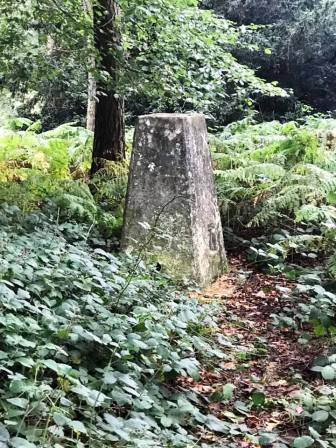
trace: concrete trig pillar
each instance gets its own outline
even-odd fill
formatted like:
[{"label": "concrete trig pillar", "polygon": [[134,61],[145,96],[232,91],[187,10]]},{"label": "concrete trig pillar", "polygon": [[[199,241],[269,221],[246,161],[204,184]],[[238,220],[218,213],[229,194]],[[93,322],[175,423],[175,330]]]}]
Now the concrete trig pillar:
[{"label": "concrete trig pillar", "polygon": [[161,266],[163,270],[177,280],[190,279],[201,285],[207,285],[225,270],[226,260],[220,216],[218,208],[208,143],[206,124],[204,116],[197,114],[154,114],[139,117],[136,126],[129,178],[122,243],[123,249]]}]

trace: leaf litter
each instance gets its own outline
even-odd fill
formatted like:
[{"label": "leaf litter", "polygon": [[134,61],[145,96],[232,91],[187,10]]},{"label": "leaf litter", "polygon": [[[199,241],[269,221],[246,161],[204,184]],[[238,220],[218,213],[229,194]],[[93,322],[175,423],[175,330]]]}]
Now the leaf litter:
[{"label": "leaf litter", "polygon": [[[223,421],[238,423],[241,429],[240,433],[225,436],[225,441],[211,432],[196,434],[204,443],[220,443],[220,446],[243,448],[267,446],[287,447],[298,434],[298,426],[288,411],[287,406],[300,390],[300,379],[305,378],[319,386],[319,380],[311,376],[310,367],[321,349],[317,344],[303,345],[299,342],[300,332],[290,328],[277,328],[272,325],[272,315],[281,311],[288,304],[284,298],[284,292],[289,293],[295,288],[295,283],[288,280],[282,275],[273,276],[252,267],[241,257],[230,257],[229,263],[231,270],[204,291],[190,294],[199,301],[209,303],[214,302],[220,305],[221,313],[218,319],[218,329],[224,343],[227,356],[218,366],[201,370],[199,382],[188,378],[180,378],[178,382],[180,386],[203,396],[207,411]],[[303,413],[303,408],[299,405],[294,409],[297,416]]]}]

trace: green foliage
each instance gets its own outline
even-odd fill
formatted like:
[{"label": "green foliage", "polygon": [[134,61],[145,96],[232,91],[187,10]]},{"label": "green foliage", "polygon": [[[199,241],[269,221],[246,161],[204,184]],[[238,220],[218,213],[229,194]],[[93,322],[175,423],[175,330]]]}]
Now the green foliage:
[{"label": "green foliage", "polygon": [[[302,378],[294,377],[293,381],[302,385],[302,389],[295,398],[281,401],[298,433],[290,446],[299,448],[320,446],[330,448],[335,445],[335,390],[336,368],[334,344],[336,331],[335,258],[336,247],[335,168],[335,120],[312,117],[301,123],[291,123],[281,124],[276,122],[251,125],[248,120],[230,125],[223,133],[212,139],[212,144],[220,202],[222,206],[223,222],[232,227],[227,234],[234,237],[234,244],[244,244],[248,249],[248,260],[268,268],[269,272],[277,275],[282,274],[295,284],[288,284],[288,288],[278,286],[283,296],[278,300],[281,311],[273,315],[273,324],[298,337],[298,341],[303,347],[318,349],[321,356],[316,359],[309,375],[304,372]],[[277,434],[269,433],[261,436],[258,441],[261,446],[278,446]],[[289,444],[287,440],[278,444],[284,448]]]},{"label": "green foliage", "polygon": [[[111,237],[120,236],[122,225],[124,195],[117,196],[118,191],[113,188],[113,182],[109,189],[107,198],[114,206],[113,215],[105,203],[98,203],[87,184],[81,181],[71,181],[63,183],[56,193],[48,196],[48,200],[44,207],[45,213],[56,215],[61,222],[70,221],[78,223],[88,223],[98,232],[100,236],[106,239],[110,239]],[[97,196],[102,193],[98,191]],[[105,183],[109,184],[107,179]]]},{"label": "green foliage", "polygon": [[113,213],[122,214],[127,188],[129,165],[129,161],[126,160],[122,162],[107,162],[105,168],[96,173],[90,181],[90,187],[93,192],[95,199],[104,209]]},{"label": "green foliage", "polygon": [[[223,218],[226,225],[240,228],[244,226],[253,227],[276,228],[285,222],[289,225],[300,220],[300,213],[308,209],[300,208],[308,205],[319,206],[328,202],[336,187],[334,173],[336,158],[332,147],[328,147],[323,139],[319,138],[318,131],[312,127],[317,125],[317,120],[313,121],[300,126],[293,122],[282,125],[276,122],[250,126],[247,121],[227,127],[223,134],[216,137],[213,144],[219,197]],[[325,127],[332,126],[333,120],[324,122]]]},{"label": "green foliage", "polygon": [[305,273],[299,277],[299,281],[296,287],[290,295],[291,306],[286,306],[280,314],[274,315],[274,324],[279,326],[299,328],[307,324],[312,328],[316,337],[318,337],[335,334],[336,322],[336,296],[328,287],[321,284],[321,272],[319,276],[316,270],[309,273]]},{"label": "green foliage", "polygon": [[5,201],[19,204],[25,210],[37,205],[45,195],[54,191],[57,187],[58,183],[69,177],[69,156],[67,150],[67,142],[62,139],[44,139],[42,134],[37,134],[31,129],[32,123],[20,120],[14,120],[9,123],[9,128],[15,128],[24,126],[28,126],[27,131],[19,131],[2,129],[0,137],[0,164],[1,168],[0,183],[0,201]]},{"label": "green foliage", "polygon": [[0,130],[0,203],[4,202],[18,206],[25,212],[43,208],[44,212],[58,217],[59,222],[68,221],[91,224],[100,235],[107,239],[119,235],[121,231],[123,212],[123,204],[126,192],[128,169],[128,162],[108,165],[104,172],[100,172],[95,175],[90,184],[85,181],[90,166],[92,145],[92,134],[84,129],[70,124],[64,124],[55,129],[42,133],[36,133],[40,130],[38,124],[26,119],[16,118],[7,121],[6,126]]},{"label": "green foliage", "polygon": [[[258,73],[270,80],[276,79],[284,86],[293,88],[295,96],[318,110],[326,112],[334,109],[336,93],[334,81],[336,71],[334,26],[336,15],[336,6],[334,0],[295,0],[280,2],[276,0],[204,0],[225,18],[247,25],[252,23],[260,25],[252,39],[247,33],[242,36],[245,41],[254,43],[259,46],[259,51],[252,54],[247,52],[239,53],[240,60],[258,69]],[[275,108],[267,104],[261,104],[261,108],[266,114],[284,112],[288,106],[294,110],[298,107],[275,102]]]},{"label": "green foliage", "polygon": [[42,199],[48,190],[52,191],[58,182],[75,177],[83,177],[89,168],[91,155],[92,135],[84,129],[75,127],[69,124],[63,125],[51,131],[43,133],[37,133],[40,129],[39,124],[26,119],[15,118],[8,121],[7,126],[0,129],[0,159],[1,169],[0,182],[10,190],[10,184],[23,189],[27,194],[31,194],[36,200]]},{"label": "green foliage", "polygon": [[209,311],[171,289],[164,278],[151,279],[151,274],[133,260],[118,258],[100,249],[91,249],[86,242],[90,228],[76,224],[51,222],[41,213],[24,217],[15,206],[5,206],[1,208],[0,281],[0,330],[2,342],[0,355],[2,375],[0,440],[4,447],[110,447],[187,446],[193,439],[185,429],[196,423],[220,432],[228,432],[232,426],[200,412],[200,398],[192,393],[180,392],[174,388],[174,379],[179,376],[198,377],[199,359],[221,355],[201,336],[195,332],[195,324],[207,326]]},{"label": "green foliage", "polygon": [[[129,62],[134,65],[134,74],[139,66],[142,75],[133,79],[133,83],[128,85],[131,95],[135,88],[137,93],[134,100],[151,110],[161,111],[186,110],[197,110],[216,117],[217,125],[235,114],[239,116],[253,105],[255,99],[260,95],[285,95],[284,91],[273,85],[264,83],[249,67],[240,64],[232,54],[232,49],[238,45],[239,36],[241,31],[230,22],[216,18],[213,14],[194,8],[176,8],[171,1],[151,3],[149,10],[139,6],[140,22],[144,24],[134,32],[133,21],[131,24],[130,41],[126,43],[130,50],[139,55]],[[150,28],[150,33],[146,32]]]},{"label": "green foliage", "polygon": [[[130,111],[134,115],[148,111],[198,110],[214,116],[222,122],[230,117],[243,116],[253,105],[258,97],[285,96],[285,92],[274,85],[259,78],[251,68],[241,64],[233,55],[233,49],[242,45],[237,41],[243,31],[227,20],[218,19],[214,14],[199,9],[195,1],[175,0],[144,0],[130,1],[121,1],[122,14],[117,24],[123,36],[123,47],[118,49],[116,56],[120,68],[119,85],[112,87],[127,98]],[[92,20],[82,1],[63,1],[61,6],[56,2],[31,0],[22,2],[6,2],[0,6],[0,74],[2,85],[19,97],[23,97],[27,112],[37,113],[48,126],[71,119],[69,109],[74,117],[85,115],[88,72],[108,85],[110,75],[100,67],[101,57],[92,46]],[[245,46],[249,51],[255,47],[249,44]],[[28,100],[22,96],[31,93]]]},{"label": "green foliage", "polygon": [[[298,393],[293,402],[288,409],[288,411],[292,418],[298,418],[297,409],[303,410],[299,418],[308,426],[307,435],[297,438],[293,445],[298,447],[309,446],[320,446],[328,448],[334,446],[335,434],[335,401],[334,397],[335,393],[335,387],[330,383],[324,385],[320,385],[313,391],[307,387]],[[331,359],[335,358],[335,354],[329,357]],[[319,362],[324,362],[321,358]],[[328,369],[328,367],[323,367],[323,369]],[[318,369],[313,368],[316,372]]]}]

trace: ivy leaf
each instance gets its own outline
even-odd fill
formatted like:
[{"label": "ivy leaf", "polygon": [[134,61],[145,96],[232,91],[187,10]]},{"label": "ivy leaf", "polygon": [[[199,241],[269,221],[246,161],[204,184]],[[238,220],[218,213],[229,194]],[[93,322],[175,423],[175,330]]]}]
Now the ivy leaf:
[{"label": "ivy leaf", "polygon": [[184,358],[186,359],[182,359],[178,362],[178,366],[179,372],[184,371],[192,378],[197,381],[199,378],[198,362],[194,359],[188,358]]},{"label": "ivy leaf", "polygon": [[173,423],[173,419],[169,416],[163,415],[160,420],[161,424],[166,428],[167,428],[171,427]]},{"label": "ivy leaf", "polygon": [[220,420],[217,417],[210,415],[206,417],[204,424],[210,429],[214,431],[226,434],[229,433],[230,429],[229,425],[226,423]]},{"label": "ivy leaf", "polygon": [[104,417],[107,423],[114,427],[121,428],[123,425],[122,421],[120,420],[116,417],[111,414],[105,412]]},{"label": "ivy leaf", "polygon": [[322,376],[325,380],[331,380],[335,379],[335,370],[330,366],[324,366],[321,372]]},{"label": "ivy leaf", "polygon": [[37,448],[35,444],[28,442],[27,440],[20,437],[15,437],[10,440],[10,443],[13,448]]},{"label": "ivy leaf", "polygon": [[86,434],[87,432],[87,431],[83,423],[77,420],[74,420],[68,423],[69,425],[75,432],[80,433]]},{"label": "ivy leaf", "polygon": [[271,444],[277,440],[278,436],[277,434],[267,433],[262,433],[259,439],[259,444],[262,446],[270,445]]},{"label": "ivy leaf", "polygon": [[64,415],[57,412],[56,411],[53,415],[53,419],[57,426],[58,426],[62,427],[70,423],[70,419]]},{"label": "ivy leaf", "polygon": [[303,436],[295,439],[293,443],[293,448],[307,448],[313,445],[314,443],[314,439],[309,436]]},{"label": "ivy leaf", "polygon": [[122,382],[128,386],[133,389],[138,389],[138,384],[129,376],[131,375],[123,375],[119,378],[121,382]]},{"label": "ivy leaf", "polygon": [[35,361],[31,358],[26,358],[22,357],[24,358],[18,358],[17,361],[18,362],[25,367],[30,368],[31,368],[35,365]]},{"label": "ivy leaf", "polygon": [[329,419],[329,414],[328,412],[323,410],[321,410],[314,412],[312,415],[312,419],[317,422],[324,422]]},{"label": "ivy leaf", "polygon": [[98,407],[102,405],[103,403],[107,398],[107,396],[98,390],[90,389],[80,384],[79,385],[72,387],[71,390],[86,400],[89,406]]},{"label": "ivy leaf", "polygon": [[103,380],[104,384],[108,385],[112,385],[116,383],[117,381],[117,379],[114,373],[115,372],[105,372],[104,375]]},{"label": "ivy leaf", "polygon": [[9,441],[10,437],[10,435],[8,431],[4,425],[0,424],[0,440],[1,442],[5,442]]},{"label": "ivy leaf", "polygon": [[17,398],[12,398],[5,400],[8,402],[12,404],[17,407],[24,409],[26,409],[29,402],[27,399],[16,397]]},{"label": "ivy leaf", "polygon": [[126,441],[130,440],[130,436],[129,436],[128,432],[125,431],[125,426],[122,420],[117,418],[110,414],[107,413],[103,415],[106,421],[110,426],[114,433],[118,435],[122,440],[126,440]]},{"label": "ivy leaf", "polygon": [[58,365],[55,361],[51,359],[46,359],[48,360],[43,360],[42,364],[46,367],[55,372],[58,373]]}]

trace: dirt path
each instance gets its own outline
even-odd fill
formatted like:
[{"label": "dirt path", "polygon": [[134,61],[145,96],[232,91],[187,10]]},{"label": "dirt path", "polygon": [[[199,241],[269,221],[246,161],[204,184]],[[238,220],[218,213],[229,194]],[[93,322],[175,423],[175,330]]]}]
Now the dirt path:
[{"label": "dirt path", "polygon": [[[200,381],[196,382],[189,380],[183,385],[204,396],[208,405],[208,410],[222,420],[246,425],[245,431],[252,436],[242,439],[238,434],[235,444],[226,446],[235,446],[244,448],[257,446],[254,437],[261,433],[277,431],[285,441],[298,435],[290,415],[286,410],[285,403],[290,401],[300,388],[297,376],[307,377],[311,374],[309,368],[316,353],[314,349],[299,344],[296,331],[276,328],[272,324],[272,314],[280,312],[287,304],[282,298],[285,292],[295,287],[282,276],[272,276],[256,271],[239,258],[230,258],[231,271],[202,293],[197,295],[200,301],[219,302],[223,310],[219,320],[219,326],[227,356],[216,368],[202,371]],[[214,435],[209,433],[202,436],[205,442],[214,441]],[[227,394],[231,386],[224,386],[233,385],[233,395],[231,399]],[[300,409],[295,410],[300,414]]]}]

